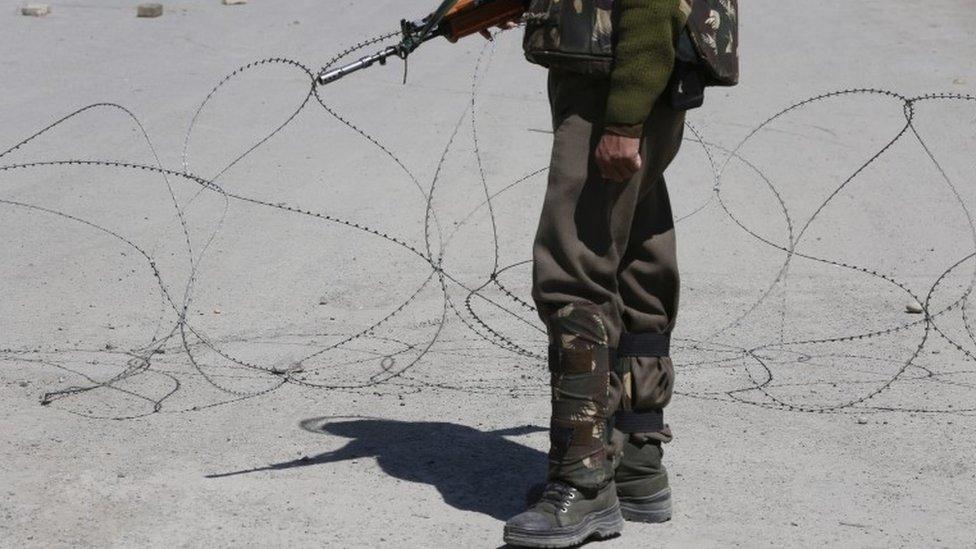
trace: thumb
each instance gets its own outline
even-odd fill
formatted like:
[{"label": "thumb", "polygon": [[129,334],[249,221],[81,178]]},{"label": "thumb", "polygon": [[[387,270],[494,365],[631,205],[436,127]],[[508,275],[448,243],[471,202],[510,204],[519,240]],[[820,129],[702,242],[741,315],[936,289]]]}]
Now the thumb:
[{"label": "thumb", "polygon": [[628,163],[631,169],[636,172],[642,167],[642,160],[639,154],[636,154],[630,158]]}]

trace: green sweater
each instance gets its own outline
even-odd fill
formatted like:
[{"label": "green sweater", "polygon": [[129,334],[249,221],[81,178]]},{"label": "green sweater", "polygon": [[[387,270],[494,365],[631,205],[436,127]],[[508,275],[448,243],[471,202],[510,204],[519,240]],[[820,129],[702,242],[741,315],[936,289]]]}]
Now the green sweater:
[{"label": "green sweater", "polygon": [[628,128],[643,124],[654,104],[666,87],[674,65],[676,42],[687,18],[684,0],[616,0],[619,6],[619,17],[614,65],[610,78],[610,92],[608,97],[605,122],[614,133],[629,134]]}]

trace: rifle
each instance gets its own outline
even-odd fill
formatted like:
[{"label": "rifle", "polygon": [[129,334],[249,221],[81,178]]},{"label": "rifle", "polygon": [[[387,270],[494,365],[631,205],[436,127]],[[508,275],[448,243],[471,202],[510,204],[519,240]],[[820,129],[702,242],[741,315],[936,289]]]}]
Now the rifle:
[{"label": "rifle", "polygon": [[437,10],[421,20],[412,22],[405,19],[401,21],[401,39],[398,44],[390,46],[379,52],[338,68],[324,71],[315,78],[319,85],[329,84],[350,74],[378,63],[384,66],[387,59],[394,56],[406,61],[407,57],[422,44],[436,37],[443,36],[453,42],[463,37],[483,31],[500,24],[520,18],[526,9],[526,0],[444,0]]}]

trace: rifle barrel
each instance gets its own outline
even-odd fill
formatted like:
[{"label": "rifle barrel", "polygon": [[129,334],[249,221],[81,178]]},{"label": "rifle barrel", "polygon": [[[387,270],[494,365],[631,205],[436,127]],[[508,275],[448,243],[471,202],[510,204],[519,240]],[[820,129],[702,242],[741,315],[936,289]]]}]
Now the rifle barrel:
[{"label": "rifle barrel", "polygon": [[361,58],[361,59],[338,68],[326,71],[318,75],[316,79],[319,85],[325,85],[336,81],[350,74],[371,66],[378,62],[383,63],[390,57],[399,56],[399,50],[397,46],[390,46],[375,54]]}]

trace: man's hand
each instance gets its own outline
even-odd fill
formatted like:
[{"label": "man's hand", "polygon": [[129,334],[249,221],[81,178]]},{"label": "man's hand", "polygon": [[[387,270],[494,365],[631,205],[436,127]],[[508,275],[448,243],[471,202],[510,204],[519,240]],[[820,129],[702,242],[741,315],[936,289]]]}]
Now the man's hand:
[{"label": "man's hand", "polygon": [[595,151],[595,160],[603,178],[609,180],[619,182],[626,182],[640,169],[642,162],[639,153],[640,139],[621,136],[610,133],[604,133]]},{"label": "man's hand", "polygon": [[[516,28],[520,25],[518,22],[513,20],[514,21],[508,21],[497,26],[500,30],[508,30]],[[493,40],[491,30],[486,29],[479,32],[485,38],[489,40]]]}]

